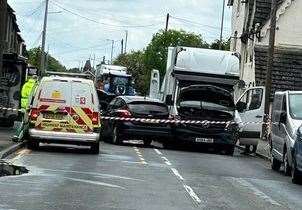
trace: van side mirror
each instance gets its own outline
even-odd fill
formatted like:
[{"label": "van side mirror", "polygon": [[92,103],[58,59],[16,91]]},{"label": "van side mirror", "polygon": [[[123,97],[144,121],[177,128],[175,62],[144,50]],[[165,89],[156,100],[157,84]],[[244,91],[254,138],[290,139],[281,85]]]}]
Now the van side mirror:
[{"label": "van side mirror", "polygon": [[173,105],[172,95],[167,95],[165,101],[166,105],[171,106]]},{"label": "van side mirror", "polygon": [[285,124],[287,120],[287,113],[285,112],[281,112],[280,117],[280,123],[281,123]]},{"label": "van side mirror", "polygon": [[246,111],[247,105],[247,104],[243,102],[239,101],[236,105],[236,110],[237,108],[238,112],[244,112],[245,109]]}]

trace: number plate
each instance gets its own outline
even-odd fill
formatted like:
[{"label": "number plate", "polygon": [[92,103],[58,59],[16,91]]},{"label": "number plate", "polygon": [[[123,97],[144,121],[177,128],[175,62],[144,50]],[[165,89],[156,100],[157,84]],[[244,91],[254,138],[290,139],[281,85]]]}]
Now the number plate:
[{"label": "number plate", "polygon": [[46,119],[61,120],[63,120],[63,115],[61,114],[48,113],[44,113],[46,114],[43,114],[43,117]]},{"label": "number plate", "polygon": [[195,142],[200,143],[214,143],[214,139],[212,138],[197,138],[196,137]]}]

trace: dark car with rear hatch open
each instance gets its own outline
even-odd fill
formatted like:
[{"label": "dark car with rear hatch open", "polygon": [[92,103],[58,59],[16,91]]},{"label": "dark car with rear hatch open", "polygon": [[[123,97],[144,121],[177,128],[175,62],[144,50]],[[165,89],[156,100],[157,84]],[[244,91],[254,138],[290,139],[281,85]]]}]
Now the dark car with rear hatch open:
[{"label": "dark car with rear hatch open", "polygon": [[[171,128],[170,124],[153,122],[152,121],[140,122],[142,121],[116,120],[103,120],[102,131],[102,135],[105,141],[115,144],[122,144],[124,140],[143,140],[145,145],[147,146],[151,144],[152,140],[166,139],[171,137]],[[145,97],[131,96],[119,96],[112,100],[109,104],[106,111],[102,113],[103,116],[127,118],[135,118],[158,119],[169,119],[169,113],[167,105],[166,105],[158,100]]]}]

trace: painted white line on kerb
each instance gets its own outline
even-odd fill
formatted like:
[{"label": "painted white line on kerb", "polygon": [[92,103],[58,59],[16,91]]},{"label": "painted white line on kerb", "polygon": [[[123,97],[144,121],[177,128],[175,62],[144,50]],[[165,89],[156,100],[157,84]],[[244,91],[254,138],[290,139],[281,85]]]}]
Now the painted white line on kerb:
[{"label": "painted white line on kerb", "polygon": [[233,178],[233,180],[234,180],[242,186],[249,190],[253,191],[253,194],[259,197],[265,201],[273,205],[279,206],[283,206],[281,204],[274,200],[263,192],[258,189],[253,185],[247,181],[241,178]]},{"label": "painted white line on kerb", "polygon": [[183,185],[185,189],[190,196],[193,200],[194,201],[199,204],[202,202],[201,200],[196,194],[191,187],[185,184]]},{"label": "painted white line on kerb", "polygon": [[158,149],[154,149],[155,152],[159,155],[163,155],[162,152],[161,153]]},{"label": "painted white line on kerb", "polygon": [[165,163],[169,166],[173,165],[171,163],[166,157],[162,156],[161,158],[165,160]]},{"label": "painted white line on kerb", "polygon": [[171,168],[171,169],[175,176],[181,180],[182,182],[184,179],[180,174],[177,169],[173,168]]}]

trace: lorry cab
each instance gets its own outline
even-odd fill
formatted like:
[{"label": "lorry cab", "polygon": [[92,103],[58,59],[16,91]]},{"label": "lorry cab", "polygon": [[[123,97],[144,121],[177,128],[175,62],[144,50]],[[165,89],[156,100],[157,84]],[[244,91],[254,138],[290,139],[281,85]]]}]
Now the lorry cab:
[{"label": "lorry cab", "polygon": [[99,130],[100,126],[99,105],[96,91],[93,82],[90,80],[71,77],[51,76],[47,77],[43,77],[31,102],[29,120],[30,124],[29,131],[29,146],[33,148],[37,148],[40,142],[47,143],[55,143],[85,145],[91,146],[91,150],[95,153],[99,153]]},{"label": "lorry cab", "polygon": [[272,122],[271,141],[272,163],[272,170],[278,170],[283,163],[285,175],[292,175],[292,180],[294,183],[301,182],[302,166],[302,126],[302,91],[285,91],[283,92],[276,92],[274,97],[274,101],[272,109]]}]

